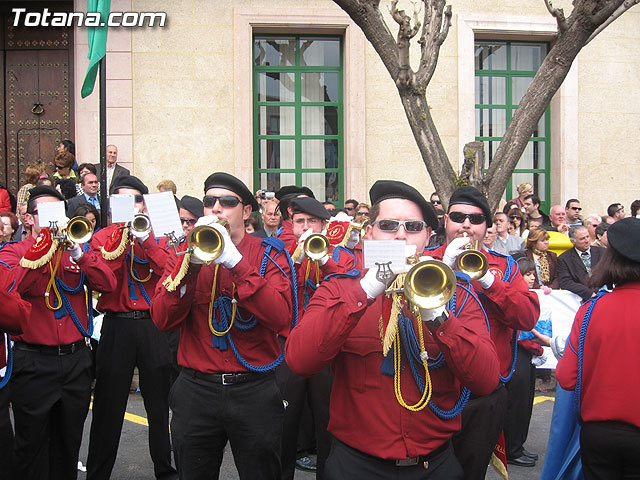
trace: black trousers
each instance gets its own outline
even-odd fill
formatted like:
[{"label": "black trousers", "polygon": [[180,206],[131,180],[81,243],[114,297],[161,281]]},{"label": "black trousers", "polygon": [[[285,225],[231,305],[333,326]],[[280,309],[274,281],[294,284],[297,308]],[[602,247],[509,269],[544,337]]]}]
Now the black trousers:
[{"label": "black trousers", "polygon": [[508,399],[507,412],[504,426],[506,453],[508,459],[513,459],[523,456],[523,446],[527,439],[533,407],[533,402],[535,394],[536,367],[531,363],[532,353],[518,345],[517,361],[514,373],[510,381],[506,386]]},{"label": "black trousers", "polygon": [[171,450],[169,438],[169,422],[168,399],[170,384],[170,353],[166,334],[158,330],[150,318],[136,319],[122,318],[108,312],[104,318],[97,358],[96,380],[87,467],[87,478],[93,480],[109,478],[115,462],[131,383],[135,365],[139,370],[140,387],[149,424],[149,447],[156,478],[175,478],[176,473],[171,464]]},{"label": "black trousers", "polygon": [[14,349],[14,369],[9,385],[15,424],[15,435],[13,464],[14,478],[22,480],[63,479],[77,479],[77,464],[84,423],[89,407],[93,364],[92,353],[89,348],[83,348],[70,355],[57,356]]},{"label": "black trousers", "polygon": [[284,361],[277,369],[276,373],[278,382],[284,398],[287,403],[284,418],[281,459],[283,480],[292,480],[294,477],[298,438],[305,404],[309,405],[313,417],[315,429],[317,454],[317,464],[316,478],[319,480],[323,479],[324,464],[328,456],[331,443],[331,437],[327,430],[329,419],[329,404],[333,375],[328,365],[322,371],[310,378],[302,377],[294,374]]},{"label": "black trousers", "polygon": [[171,432],[175,456],[180,479],[188,480],[201,479],[218,479],[225,445],[230,442],[235,464],[241,480],[279,480],[281,475],[280,460],[280,447],[284,407],[281,394],[273,374],[267,374],[258,379],[235,385],[221,385],[193,375],[193,371],[183,369],[171,389],[170,402],[172,411]]},{"label": "black trousers", "polygon": [[8,478],[12,478],[11,474],[12,456],[13,452],[14,436],[13,428],[11,423],[9,411],[9,387],[7,384],[4,388],[0,389],[0,467],[6,476]]},{"label": "black trousers", "polygon": [[581,429],[580,440],[582,463],[585,480],[600,479],[604,480],[631,479],[640,479],[640,428],[623,422],[606,421],[602,422],[584,422]]},{"label": "black trousers", "polygon": [[330,454],[325,467],[325,479],[330,480],[353,480],[357,479],[380,480],[460,480],[464,478],[462,469],[454,455],[450,444],[440,453],[424,461],[412,466],[396,466],[393,461],[385,460],[371,456],[352,448],[334,438]]},{"label": "black trousers", "polygon": [[463,469],[465,480],[484,480],[489,463],[494,449],[504,425],[507,406],[507,393],[505,388],[501,385],[489,395],[471,399],[462,413],[462,428],[452,437],[455,454]]}]

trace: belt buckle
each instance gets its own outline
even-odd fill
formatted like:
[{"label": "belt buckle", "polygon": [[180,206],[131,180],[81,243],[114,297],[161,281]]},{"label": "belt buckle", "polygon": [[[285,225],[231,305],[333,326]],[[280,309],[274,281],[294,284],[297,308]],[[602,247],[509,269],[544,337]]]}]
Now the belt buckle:
[{"label": "belt buckle", "polygon": [[398,460],[396,460],[396,466],[400,467],[411,466],[417,465],[419,461],[419,457],[409,457],[404,459]]},{"label": "belt buckle", "polygon": [[[231,373],[222,373],[221,376],[222,381],[221,384],[224,385],[232,385],[233,383],[233,374]],[[229,377],[230,379],[228,382],[225,377]]]}]

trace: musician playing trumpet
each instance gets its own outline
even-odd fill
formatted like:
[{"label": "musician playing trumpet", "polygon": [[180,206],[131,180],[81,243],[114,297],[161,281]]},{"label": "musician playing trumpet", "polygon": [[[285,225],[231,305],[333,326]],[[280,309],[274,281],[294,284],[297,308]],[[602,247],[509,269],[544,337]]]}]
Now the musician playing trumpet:
[{"label": "musician playing trumpet", "polygon": [[447,243],[433,250],[428,250],[427,254],[441,260],[456,270],[463,270],[472,277],[472,284],[487,315],[490,332],[500,363],[500,385],[488,396],[472,389],[473,394],[462,415],[462,430],[454,435],[453,442],[455,453],[464,470],[464,479],[485,479],[486,470],[503,427],[507,404],[507,394],[503,385],[508,382],[515,366],[515,354],[517,330],[529,331],[534,327],[540,313],[537,295],[529,290],[518,270],[517,264],[512,257],[487,250],[474,251],[471,258],[482,259],[478,264],[487,263],[477,276],[474,268],[461,267],[460,257],[468,254],[471,243],[481,243],[488,227],[492,225],[491,209],[484,195],[474,187],[466,186],[457,189],[451,196],[445,218],[445,229]]},{"label": "musician playing trumpet", "polygon": [[[300,323],[291,333],[286,344],[286,358],[291,370],[300,375],[313,375],[329,364],[333,366],[334,378],[331,399],[329,430],[335,439],[325,467],[325,479],[380,478],[404,478],[463,479],[462,471],[453,454],[449,439],[460,426],[460,414],[467,397],[467,388],[487,394],[496,387],[498,380],[498,361],[479,306],[468,299],[469,292],[454,283],[455,298],[446,305],[415,309],[385,293],[388,285],[378,269],[373,268],[354,278],[332,278],[322,283],[313,296]],[[402,240],[421,253],[437,221],[434,209],[414,187],[396,181],[377,181],[369,191],[372,205],[365,240]],[[407,267],[391,265],[392,277]],[[394,321],[390,322],[391,312],[395,308],[398,314]],[[385,355],[385,337],[391,340]],[[389,331],[389,324],[397,326]]]},{"label": "musician playing trumpet", "polygon": [[0,251],[0,260],[10,265],[15,275],[16,282],[14,288],[30,306],[30,315],[24,321],[22,334],[13,336],[13,372],[8,386],[13,407],[16,434],[14,448],[13,478],[7,468],[3,473],[11,478],[31,479],[54,478],[76,478],[78,457],[85,418],[88,411],[93,373],[93,356],[88,346],[93,324],[90,313],[92,309],[90,289],[108,293],[115,288],[116,280],[112,271],[91,250],[85,253],[79,244],[63,239],[70,236],[65,219],[52,223],[52,227],[41,227],[39,211],[45,203],[64,202],[64,197],[53,187],[39,186],[30,190],[25,221],[31,228],[31,235],[22,242],[6,244]]}]

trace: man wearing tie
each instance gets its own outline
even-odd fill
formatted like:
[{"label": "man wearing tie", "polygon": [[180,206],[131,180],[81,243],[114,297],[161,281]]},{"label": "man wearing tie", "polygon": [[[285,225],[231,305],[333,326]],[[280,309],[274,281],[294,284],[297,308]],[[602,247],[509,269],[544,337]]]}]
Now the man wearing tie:
[{"label": "man wearing tie", "polygon": [[575,247],[566,251],[558,257],[558,276],[560,288],[570,291],[580,296],[584,301],[590,298],[595,291],[587,286],[587,282],[592,270],[600,260],[605,252],[605,248],[594,246],[590,246],[590,238],[587,226],[573,226],[569,231],[569,238]]},{"label": "man wearing tie", "polygon": [[73,213],[77,207],[83,204],[88,204],[94,207],[100,212],[100,202],[98,196],[99,183],[96,175],[92,173],[87,173],[81,177],[81,182],[83,194],[73,198],[68,201],[67,211],[67,215],[70,219],[74,216]]}]

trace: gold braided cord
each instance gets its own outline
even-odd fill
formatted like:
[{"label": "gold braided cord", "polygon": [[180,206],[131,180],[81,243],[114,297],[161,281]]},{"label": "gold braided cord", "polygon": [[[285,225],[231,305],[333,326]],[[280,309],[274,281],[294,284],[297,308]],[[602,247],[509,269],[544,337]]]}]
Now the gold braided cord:
[{"label": "gold braided cord", "polygon": [[[213,309],[215,298],[216,292],[216,288],[218,272],[220,264],[216,264],[214,270],[214,276],[210,300],[209,304],[208,323],[211,332],[216,336],[221,337],[225,335],[230,331],[233,326],[236,315],[237,309],[237,303],[234,298],[232,301],[232,317],[228,328],[224,332],[220,332],[215,329],[213,325]],[[235,290],[235,285],[236,284],[232,283],[232,297],[233,297]]]},{"label": "gold braided cord", "polygon": [[316,278],[316,286],[319,286],[320,277],[320,273],[319,262],[315,260],[308,259],[305,273],[304,284],[305,286],[310,276],[310,271],[312,264],[315,266]]},{"label": "gold braided cord", "polygon": [[141,279],[137,278],[133,270],[135,253],[134,255],[134,246],[135,242],[131,240],[131,246],[130,244],[131,251],[131,255],[130,253],[131,258],[130,267],[130,274],[132,278],[136,281],[143,283],[148,281],[152,278],[152,274],[150,271],[149,274],[145,279]]},{"label": "gold braided cord", "polygon": [[[397,293],[393,293],[391,296],[392,301],[391,312],[387,328],[384,334],[382,346],[383,346],[383,356],[386,356],[390,350],[393,343],[397,335],[398,329],[398,316],[402,310],[402,296]],[[389,287],[392,290],[398,290],[403,288],[406,274],[398,274]]]},{"label": "gold braided cord", "polygon": [[[62,300],[59,291],[55,282],[55,276],[61,260],[62,255],[62,251],[58,251],[58,256],[54,267],[53,268],[49,262],[50,274],[50,278],[45,291],[45,304],[48,309],[54,311],[59,310],[62,306]],[[52,289],[54,293],[57,301],[57,306],[52,306],[50,300],[50,292]]]}]

